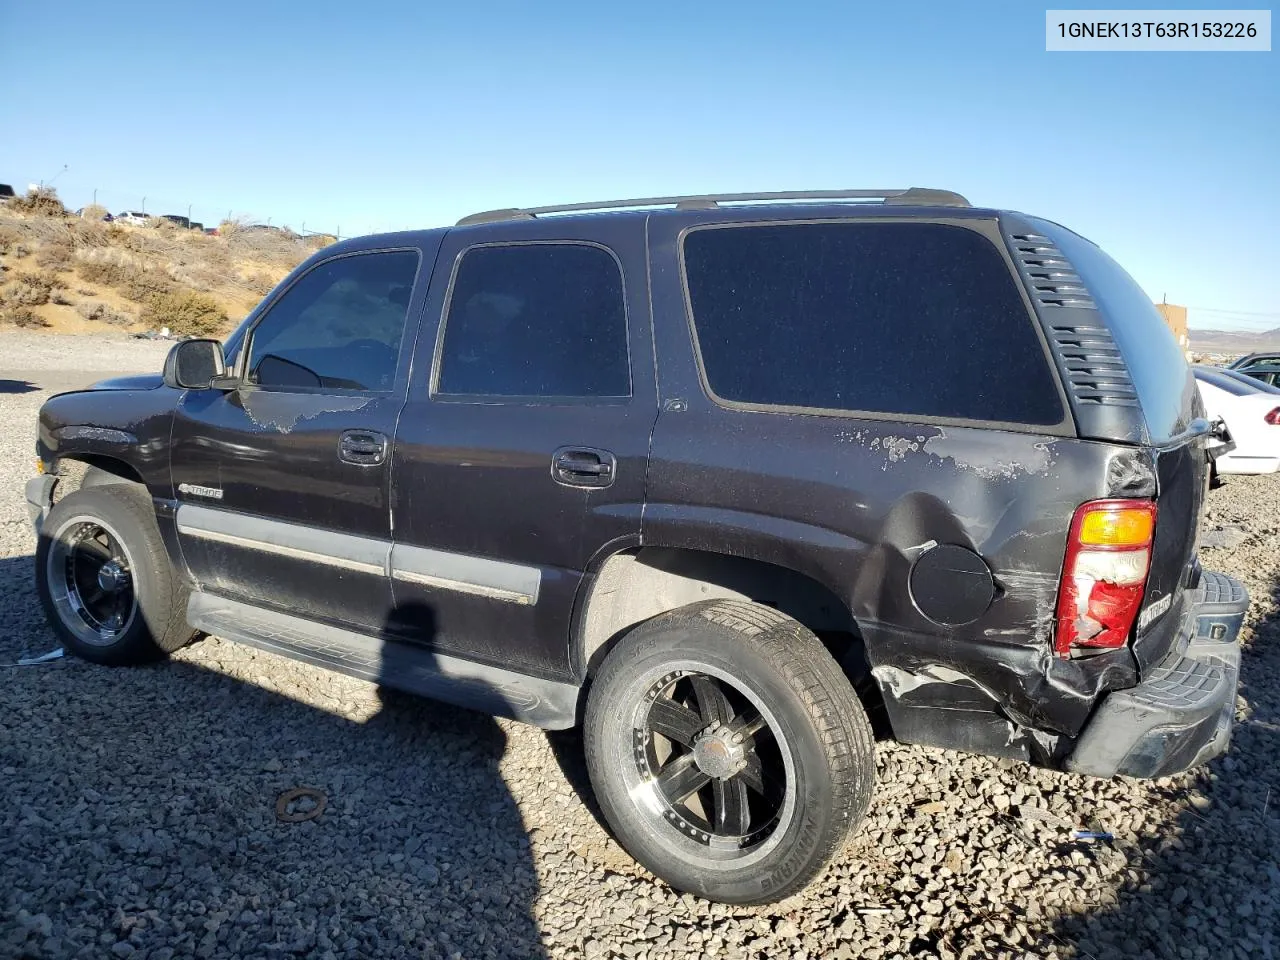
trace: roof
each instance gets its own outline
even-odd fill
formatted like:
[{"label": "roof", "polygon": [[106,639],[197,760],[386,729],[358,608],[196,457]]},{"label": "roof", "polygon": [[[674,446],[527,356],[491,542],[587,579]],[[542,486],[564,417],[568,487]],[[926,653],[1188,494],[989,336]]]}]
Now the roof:
[{"label": "roof", "polygon": [[777,202],[841,201],[872,205],[874,201],[887,205],[958,207],[970,208],[969,200],[955,192],[941,189],[912,187],[914,188],[787,191],[778,192],[690,195],[611,200],[524,208],[502,208],[469,215],[458,220],[457,227],[512,220],[530,220],[549,215],[609,211],[631,211],[656,207],[669,207],[678,210],[710,210],[726,205]]}]

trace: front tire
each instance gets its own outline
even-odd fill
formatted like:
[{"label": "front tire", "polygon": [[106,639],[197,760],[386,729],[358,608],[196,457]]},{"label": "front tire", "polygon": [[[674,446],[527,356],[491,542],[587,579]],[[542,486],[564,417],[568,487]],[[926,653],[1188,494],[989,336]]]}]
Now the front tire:
[{"label": "front tire", "polygon": [[35,559],[35,585],[49,622],[67,650],[84,659],[107,665],[129,665],[158,660],[189,642],[194,633],[184,619],[189,589],[172,567],[160,534],[150,498],[145,489],[132,484],[114,483],[79,490],[58,501],[43,522]]},{"label": "front tire", "polygon": [[866,814],[874,783],[873,739],[868,719],[846,677],[816,637],[798,622],[772,609],[745,601],[715,600],[667,612],[637,627],[610,652],[591,688],[584,730],[588,768],[602,811],[621,843],[645,867],[678,889],[725,903],[771,903],[799,891],[823,870]]}]

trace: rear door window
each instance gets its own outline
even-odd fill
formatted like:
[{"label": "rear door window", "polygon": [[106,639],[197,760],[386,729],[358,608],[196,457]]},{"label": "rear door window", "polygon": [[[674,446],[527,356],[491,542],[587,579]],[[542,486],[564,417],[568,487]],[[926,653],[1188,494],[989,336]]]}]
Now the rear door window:
[{"label": "rear door window", "polygon": [[1005,259],[989,239],[965,227],[921,222],[839,222],[718,227],[691,231],[684,240],[684,263],[696,339],[708,388],[721,401],[759,406],[1044,425],[1061,424],[1065,413],[1045,348]]},{"label": "rear door window", "polygon": [[527,398],[619,398],[631,396],[626,314],[622,276],[616,258],[604,248],[584,243],[528,243],[473,247],[464,254],[458,266],[448,304],[436,391],[437,395]]}]

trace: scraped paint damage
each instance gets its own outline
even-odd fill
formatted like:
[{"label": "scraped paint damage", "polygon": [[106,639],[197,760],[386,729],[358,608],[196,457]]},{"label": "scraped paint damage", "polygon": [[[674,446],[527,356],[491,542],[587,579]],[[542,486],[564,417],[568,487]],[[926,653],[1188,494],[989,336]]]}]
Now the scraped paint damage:
[{"label": "scraped paint damage", "polygon": [[962,470],[971,472],[984,479],[1012,479],[1025,475],[1046,475],[1054,463],[1053,440],[1039,440],[1029,443],[1024,435],[972,430],[951,437],[939,427],[932,437],[917,435],[913,437],[877,433],[868,429],[838,432],[835,437],[838,442],[858,444],[872,451],[883,453],[885,458],[880,469],[887,470],[889,465],[901,462],[917,452],[923,452],[941,461],[949,460]]},{"label": "scraped paint damage", "polygon": [[370,397],[340,397],[306,394],[288,394],[262,390],[244,391],[242,398],[243,409],[255,425],[284,434],[289,433],[300,421],[312,419],[326,413],[358,412],[371,402]]}]

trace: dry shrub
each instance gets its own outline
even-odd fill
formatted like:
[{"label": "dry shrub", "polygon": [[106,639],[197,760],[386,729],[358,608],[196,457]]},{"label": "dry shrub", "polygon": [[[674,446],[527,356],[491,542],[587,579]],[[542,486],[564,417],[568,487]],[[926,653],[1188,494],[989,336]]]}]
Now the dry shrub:
[{"label": "dry shrub", "polygon": [[49,271],[31,274],[20,274],[15,277],[14,281],[5,288],[0,298],[8,305],[23,306],[38,306],[48,303],[55,291],[65,288],[65,283]]},{"label": "dry shrub", "polygon": [[70,270],[74,264],[74,254],[72,245],[68,243],[45,244],[36,254],[36,262],[39,267],[49,270],[60,272]]},{"label": "dry shrub", "polygon": [[50,327],[49,322],[27,307],[2,307],[0,311],[0,326],[5,324],[26,329],[36,329]]},{"label": "dry shrub", "polygon": [[163,231],[168,233],[172,233],[178,231],[178,225],[171,221],[162,217],[148,217],[147,228]]},{"label": "dry shrub", "polygon": [[104,206],[92,203],[81,209],[81,217],[87,221],[101,222],[108,215],[108,211]]},{"label": "dry shrub", "polygon": [[177,291],[159,295],[147,304],[142,313],[142,320],[150,327],[168,327],[175,335],[216,336],[224,332],[229,322],[228,316],[216,300],[206,294],[193,291]]},{"label": "dry shrub", "polygon": [[131,314],[116,310],[101,301],[86,301],[77,304],[76,310],[79,315],[87,320],[122,326],[132,325],[134,318]]},{"label": "dry shrub", "polygon": [[75,267],[78,277],[83,281],[113,287],[123,296],[142,304],[151,303],[155,298],[177,291],[177,286],[169,275],[160,269],[146,266],[114,251],[108,251],[104,256],[88,256],[77,261]]},{"label": "dry shrub", "polygon": [[111,286],[115,286],[123,276],[123,268],[121,264],[110,260],[82,259],[75,264],[75,270],[78,277],[86,282]]},{"label": "dry shrub", "polygon": [[243,285],[256,296],[263,297],[275,288],[276,282],[272,276],[262,271],[259,271],[243,278]]},{"label": "dry shrub", "polygon": [[176,285],[168,275],[158,270],[135,266],[125,268],[123,276],[116,286],[120,293],[127,298],[143,304],[149,304],[176,291]]},{"label": "dry shrub", "polygon": [[0,256],[12,254],[14,248],[21,245],[22,235],[18,230],[11,226],[0,227]]},{"label": "dry shrub", "polygon": [[12,199],[8,204],[9,208],[18,212],[37,216],[62,217],[67,215],[67,211],[57,195],[56,190],[50,187],[29,191],[26,195]]}]

